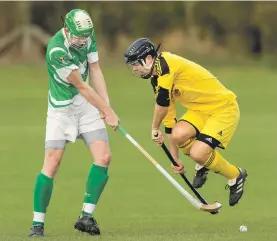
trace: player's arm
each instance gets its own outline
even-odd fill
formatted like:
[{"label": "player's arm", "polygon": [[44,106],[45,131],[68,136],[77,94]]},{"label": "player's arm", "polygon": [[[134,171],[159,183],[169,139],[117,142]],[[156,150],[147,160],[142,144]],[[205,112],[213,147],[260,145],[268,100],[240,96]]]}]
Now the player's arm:
[{"label": "player's arm", "polygon": [[66,51],[60,47],[56,47],[49,51],[48,55],[48,59],[49,63],[56,71],[57,75],[54,74],[54,77],[58,82],[67,86],[70,84],[74,85],[78,90],[81,95],[90,103],[106,115],[114,114],[113,110],[107,106],[100,96],[87,84],[83,81],[81,75],[78,70],[78,66],[74,64],[74,63],[69,57]]},{"label": "player's arm", "polygon": [[87,61],[88,61],[91,84],[100,97],[102,98],[107,105],[108,106],[110,106],[110,102],[107,89],[106,84],[99,62],[98,50],[97,46],[95,33],[92,34],[92,39],[90,44],[88,47]]},{"label": "player's arm", "polygon": [[82,80],[82,78],[80,74],[77,70],[73,70],[69,75],[67,78],[70,83],[74,85],[79,92],[90,104],[94,106],[106,115],[108,115],[113,112],[112,110],[105,102],[95,91],[95,90]]},{"label": "player's arm", "polygon": [[154,112],[153,120],[152,124],[152,128],[153,130],[157,130],[159,129],[163,119],[166,117],[168,110],[168,106],[160,106],[160,105],[156,103],[155,105]]},{"label": "player's arm", "polygon": [[[165,127],[165,132],[167,136],[169,146],[169,150],[172,156],[179,166],[177,167],[172,166],[174,171],[177,173],[184,173],[184,167],[182,163],[179,158],[179,153],[178,148],[174,142],[173,141],[171,133],[172,129],[176,123],[176,109],[175,104],[173,100],[170,100],[169,91],[170,90],[166,90],[163,88],[159,87],[158,90],[155,108],[152,127],[152,135],[154,134],[153,133],[157,132],[157,138],[156,142],[160,145],[163,141],[163,138],[158,135],[162,135],[159,129],[161,123],[163,123]],[[154,122],[157,121],[156,123]]]},{"label": "player's arm", "polygon": [[172,136],[172,129],[176,123],[177,122],[176,117],[176,108],[175,104],[173,100],[171,100],[167,115],[163,120],[162,123],[164,124],[165,128],[165,132],[167,137],[169,149],[170,152],[175,161],[178,165],[177,167],[176,167],[172,165],[172,167],[175,173],[184,173],[184,166],[179,158],[179,150],[177,146],[174,142]]},{"label": "player's arm", "polygon": [[[169,110],[170,102],[170,89],[168,88],[163,87],[162,82],[160,84],[158,80],[158,86],[156,89],[156,102],[154,110],[152,125],[152,138],[158,145],[162,144],[163,140],[163,136],[161,130],[160,131],[160,126],[162,122],[167,115]],[[168,77],[165,77],[161,78],[163,80]]]},{"label": "player's arm", "polygon": [[[179,166],[173,168],[175,172],[182,173],[184,172],[184,167],[182,163],[179,159],[178,150],[177,146],[174,143],[172,138],[171,133],[173,127],[176,123],[176,109],[174,101],[171,98],[171,91],[173,87],[174,79],[174,70],[172,67],[170,71],[168,64],[165,59],[161,58],[159,62],[161,71],[160,75],[157,80],[157,84],[156,93],[156,102],[152,126],[155,130],[159,130],[160,124],[163,123],[165,127],[165,133],[166,133],[169,145],[169,150],[172,156]],[[155,81],[151,82],[154,88]],[[163,141],[163,138],[159,139]],[[154,132],[152,128],[152,133]]]},{"label": "player's arm", "polygon": [[152,125],[152,129],[159,129],[161,124],[163,120],[167,115],[169,109],[171,96],[170,98],[170,92],[172,88],[174,78],[173,74],[168,74],[158,77],[158,85],[156,95],[156,103],[155,105],[153,118]]},{"label": "player's arm", "polygon": [[155,105],[153,118],[152,125],[152,129],[155,130],[159,129],[161,124],[163,120],[166,116],[170,105],[170,100],[171,98],[170,93],[173,86],[174,80],[174,70],[170,69],[168,63],[165,58],[162,56],[160,56],[155,68],[158,76],[156,86],[156,103]]},{"label": "player's arm", "polygon": [[89,70],[91,79],[91,83],[94,88],[99,95],[104,101],[107,105],[108,106],[110,106],[110,102],[107,89],[105,80],[101,69],[99,63],[99,61],[93,63],[89,63]]},{"label": "player's arm", "polygon": [[172,99],[170,102],[170,106],[169,106],[167,115],[166,116],[163,120],[162,122],[165,127],[165,132],[167,137],[169,148],[169,150],[174,159],[177,160],[179,159],[178,148],[174,143],[172,137],[171,132],[172,134],[172,129],[176,123],[176,110],[175,103]]},{"label": "player's arm", "polygon": [[176,162],[179,160],[179,151],[178,147],[174,144],[171,134],[167,134],[166,133],[169,147],[169,150],[172,156]]}]

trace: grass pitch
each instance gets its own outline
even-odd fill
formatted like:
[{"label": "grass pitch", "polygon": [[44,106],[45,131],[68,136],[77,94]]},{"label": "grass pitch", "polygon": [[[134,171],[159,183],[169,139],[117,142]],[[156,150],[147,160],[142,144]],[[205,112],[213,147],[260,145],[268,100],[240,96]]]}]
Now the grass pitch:
[{"label": "grass pitch", "polygon": [[[199,192],[209,201],[219,200],[223,205],[221,213],[215,216],[194,209],[152,165],[149,161],[118,132],[109,131],[113,159],[109,173],[110,179],[97,207],[95,215],[102,232],[101,237],[91,237],[75,232],[73,226],[81,208],[86,179],[92,160],[84,144],[80,141],[68,145],[60,170],[55,180],[53,193],[46,219],[44,241],[73,240],[153,241],[160,240],[214,241],[231,240],[252,241],[277,240],[277,213],[274,206],[277,202],[276,187],[277,154],[276,150],[277,90],[276,73],[268,69],[253,67],[212,66],[208,68],[218,77],[220,81],[237,94],[241,110],[241,122],[227,150],[220,152],[231,162],[247,169],[249,176],[246,184],[244,197],[238,205],[232,208],[228,206],[228,192],[224,188],[226,181],[223,177],[210,173],[207,183]],[[1,138],[0,143],[1,163],[0,176],[1,184],[0,241],[29,240],[28,234],[32,219],[33,188],[36,176],[42,166],[44,151],[44,142],[48,84],[45,65],[15,65],[13,66],[0,66],[1,79],[0,98],[0,107],[1,111],[0,128]],[[151,86],[147,81],[134,78],[123,65],[121,67],[103,64],[103,70],[108,84],[112,105],[120,117],[122,126],[164,167],[182,184],[186,187],[181,178],[171,172],[169,162],[163,152],[150,140],[152,114],[154,99]],[[188,176],[192,180],[194,163],[186,157],[182,156]],[[240,225],[246,225],[249,231],[242,234],[238,231]],[[180,107],[179,116],[183,114]]]}]

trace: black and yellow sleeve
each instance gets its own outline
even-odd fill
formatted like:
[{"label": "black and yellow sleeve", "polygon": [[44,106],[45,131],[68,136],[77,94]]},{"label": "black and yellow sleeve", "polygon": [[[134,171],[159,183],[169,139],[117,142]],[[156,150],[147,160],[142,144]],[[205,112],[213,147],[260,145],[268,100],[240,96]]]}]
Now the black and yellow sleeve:
[{"label": "black and yellow sleeve", "polygon": [[171,90],[173,85],[174,77],[174,73],[171,72],[168,64],[166,60],[161,56],[160,55],[155,64],[155,68],[158,76],[156,78],[152,78],[151,81],[156,98],[156,102],[159,106],[168,107],[169,107],[168,112],[166,116],[163,120],[162,122],[165,127],[165,133],[170,134],[173,127],[176,123],[176,110],[174,101],[171,98]]},{"label": "black and yellow sleeve", "polygon": [[170,98],[171,100],[170,94],[172,87],[174,79],[174,75],[170,70],[169,66],[167,62],[163,56],[159,56],[158,60],[155,64],[155,68],[158,76],[157,79],[156,101],[157,104],[161,106],[168,107],[170,104]]}]

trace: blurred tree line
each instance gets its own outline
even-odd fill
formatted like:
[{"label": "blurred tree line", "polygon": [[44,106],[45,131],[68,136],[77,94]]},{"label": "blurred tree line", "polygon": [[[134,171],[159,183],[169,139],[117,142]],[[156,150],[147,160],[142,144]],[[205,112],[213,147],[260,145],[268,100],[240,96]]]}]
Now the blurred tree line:
[{"label": "blurred tree line", "polygon": [[275,54],[277,47],[277,2],[217,2],[172,2],[168,1],[160,2],[87,2],[75,1],[65,2],[61,1],[57,2],[0,2],[0,37],[4,35],[12,29],[21,24],[33,23],[38,25],[47,31],[52,34],[62,27],[62,21],[60,16],[64,16],[68,11],[74,8],[82,8],[87,10],[91,15],[96,28],[97,35],[103,37],[108,43],[109,47],[114,48],[118,45],[118,37],[123,35],[129,37],[145,36],[154,38],[157,36],[164,36],[176,30],[180,30],[189,34],[192,30],[196,31],[199,38],[204,39],[208,38],[218,45],[232,51],[236,51],[248,55]]}]

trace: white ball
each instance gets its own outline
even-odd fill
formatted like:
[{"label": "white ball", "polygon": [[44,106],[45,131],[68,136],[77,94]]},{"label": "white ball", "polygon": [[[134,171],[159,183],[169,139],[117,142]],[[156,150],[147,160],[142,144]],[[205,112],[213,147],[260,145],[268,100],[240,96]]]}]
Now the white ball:
[{"label": "white ball", "polygon": [[247,227],[245,226],[240,226],[239,231],[242,232],[247,232]]}]

